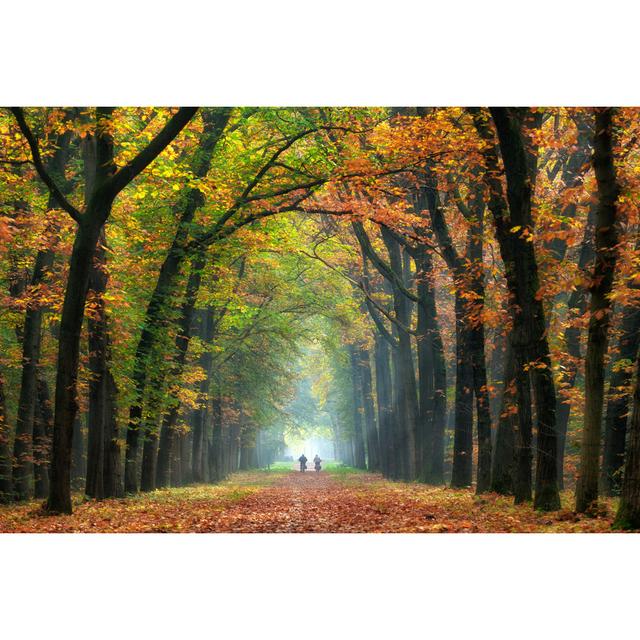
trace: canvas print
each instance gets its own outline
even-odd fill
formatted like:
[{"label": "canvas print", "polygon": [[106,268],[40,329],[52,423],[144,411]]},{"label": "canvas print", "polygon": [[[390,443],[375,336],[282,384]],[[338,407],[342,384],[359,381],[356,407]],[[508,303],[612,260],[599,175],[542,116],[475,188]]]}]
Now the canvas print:
[{"label": "canvas print", "polygon": [[640,529],[640,380],[637,375],[640,334],[640,111],[626,107],[482,107],[17,107],[0,109],[0,532],[239,532],[405,532],[418,533],[634,531]]}]

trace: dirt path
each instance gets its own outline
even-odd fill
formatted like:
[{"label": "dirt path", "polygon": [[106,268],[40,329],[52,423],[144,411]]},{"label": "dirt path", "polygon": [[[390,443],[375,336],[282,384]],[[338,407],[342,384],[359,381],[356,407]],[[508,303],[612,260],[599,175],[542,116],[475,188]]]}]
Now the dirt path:
[{"label": "dirt path", "polygon": [[381,514],[372,503],[368,503],[358,487],[336,480],[334,476],[323,472],[308,471],[304,473],[294,472],[285,475],[275,483],[220,512],[215,522],[207,523],[202,530],[234,532],[332,532],[369,531],[381,524]]},{"label": "dirt path", "polygon": [[[609,532],[615,504],[604,503],[602,516],[596,518],[578,517],[568,509],[552,514],[537,513],[528,505],[514,506],[511,498],[490,494],[477,497],[471,489],[454,490],[412,483],[390,482],[378,475],[342,469],[319,472],[286,470],[241,472],[219,485],[202,485],[162,490],[118,500],[85,501],[78,495],[73,516],[53,516],[43,513],[39,503],[0,506],[0,532],[238,532],[259,533],[322,532],[326,533],[371,532]],[[562,496],[567,508],[573,503],[573,497],[568,493]]]}]

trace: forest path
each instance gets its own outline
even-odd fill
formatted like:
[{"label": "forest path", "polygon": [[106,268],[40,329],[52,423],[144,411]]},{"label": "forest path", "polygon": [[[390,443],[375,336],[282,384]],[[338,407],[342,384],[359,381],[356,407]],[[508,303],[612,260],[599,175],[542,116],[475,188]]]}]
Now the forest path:
[{"label": "forest path", "polygon": [[[304,474],[290,467],[238,472],[218,485],[199,485],[161,490],[122,499],[112,499],[99,502],[76,496],[73,516],[43,514],[40,502],[0,506],[0,532],[161,532],[332,533],[369,532],[608,532],[616,505],[611,501],[604,503],[601,518],[576,517],[568,508],[555,514],[536,513],[529,504],[514,506],[512,498],[490,494],[476,496],[472,489],[452,489],[385,480],[380,475],[332,465],[322,472],[308,471]],[[568,507],[573,503],[573,495],[565,491],[562,502]]]},{"label": "forest path", "polygon": [[367,474],[357,474],[358,481],[323,471],[319,472],[311,471],[304,472],[293,471],[282,476],[273,484],[232,505],[220,513],[211,530],[231,532],[363,532],[375,530],[382,524],[383,514],[363,489],[362,485],[368,475],[372,480],[378,477]]}]

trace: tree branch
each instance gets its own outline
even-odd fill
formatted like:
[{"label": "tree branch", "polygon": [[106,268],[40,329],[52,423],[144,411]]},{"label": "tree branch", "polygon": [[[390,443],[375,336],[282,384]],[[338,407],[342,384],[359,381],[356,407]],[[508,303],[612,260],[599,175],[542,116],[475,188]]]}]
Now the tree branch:
[{"label": "tree branch", "polygon": [[38,174],[62,209],[66,211],[79,225],[82,219],[82,215],[65,197],[45,168],[40,153],[38,143],[32,131],[26,121],[23,109],[19,107],[12,107],[10,109],[15,118],[22,133],[26,139],[31,151],[34,165]]},{"label": "tree branch", "polygon": [[181,107],[178,111],[144,149],[139,152],[134,158],[117,172],[107,183],[106,188],[115,196],[141,173],[175,138],[194,116],[199,108],[195,107]]}]

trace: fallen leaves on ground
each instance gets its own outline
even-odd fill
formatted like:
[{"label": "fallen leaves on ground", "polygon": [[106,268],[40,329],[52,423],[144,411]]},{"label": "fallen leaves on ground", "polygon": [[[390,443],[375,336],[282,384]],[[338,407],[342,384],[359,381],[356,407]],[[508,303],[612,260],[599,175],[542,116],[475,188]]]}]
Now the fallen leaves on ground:
[{"label": "fallen leaves on ground", "polygon": [[404,532],[446,533],[454,532],[609,532],[615,510],[613,500],[603,501],[598,517],[585,517],[574,514],[569,507],[574,497],[568,492],[563,493],[563,510],[553,513],[535,512],[530,505],[513,505],[512,498],[491,494],[475,495],[472,489],[453,490],[447,488],[389,481],[376,474],[343,471],[339,473],[259,472],[242,472],[217,485],[204,485],[160,490],[134,497],[101,501],[78,501],[71,516],[45,514],[37,502],[0,506],[0,532],[253,532],[257,533],[278,532]]}]

